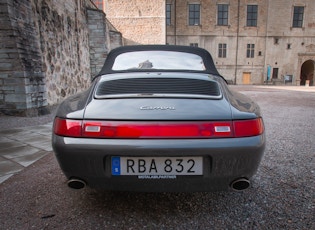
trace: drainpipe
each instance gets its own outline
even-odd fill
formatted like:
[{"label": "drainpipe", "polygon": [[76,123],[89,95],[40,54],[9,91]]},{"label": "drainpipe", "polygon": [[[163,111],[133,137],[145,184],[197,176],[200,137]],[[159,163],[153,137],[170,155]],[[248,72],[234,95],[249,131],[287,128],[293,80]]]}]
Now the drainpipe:
[{"label": "drainpipe", "polygon": [[177,32],[176,34],[177,28],[177,22],[176,17],[177,19],[176,10],[177,12],[176,4],[176,0],[174,0],[174,39],[175,37],[174,41],[174,45],[177,45]]},{"label": "drainpipe", "polygon": [[265,31],[266,29],[265,38],[265,48],[264,59],[263,76],[263,84],[266,76],[266,85],[268,82],[268,80],[270,80],[268,75],[270,75],[272,66],[267,63],[267,48],[268,42],[267,44],[268,34],[269,18],[269,9],[270,5],[268,0],[267,3],[267,13],[266,25]]},{"label": "drainpipe", "polygon": [[237,23],[237,29],[236,44],[236,48],[235,65],[235,74],[234,83],[236,86],[237,82],[237,74],[238,60],[239,44],[238,45],[239,41],[239,36],[240,20],[240,0],[238,0],[238,7],[237,18],[238,16]]}]

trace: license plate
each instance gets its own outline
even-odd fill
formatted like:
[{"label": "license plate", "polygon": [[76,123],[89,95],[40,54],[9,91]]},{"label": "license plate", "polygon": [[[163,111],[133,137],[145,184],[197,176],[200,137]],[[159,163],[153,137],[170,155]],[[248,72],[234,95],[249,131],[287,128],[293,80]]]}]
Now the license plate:
[{"label": "license plate", "polygon": [[112,175],[118,176],[123,175],[133,176],[140,175],[203,175],[203,157],[120,157],[114,156],[116,157],[112,157]]}]

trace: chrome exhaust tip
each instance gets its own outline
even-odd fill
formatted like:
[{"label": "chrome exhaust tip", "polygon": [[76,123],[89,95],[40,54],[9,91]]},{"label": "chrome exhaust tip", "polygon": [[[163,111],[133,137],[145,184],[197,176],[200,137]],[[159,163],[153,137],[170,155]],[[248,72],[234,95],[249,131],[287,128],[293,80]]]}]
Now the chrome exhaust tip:
[{"label": "chrome exhaust tip", "polygon": [[232,185],[230,185],[232,189],[236,191],[240,191],[248,189],[250,186],[250,181],[248,179],[244,178],[240,178],[235,180],[230,184]]},{"label": "chrome exhaust tip", "polygon": [[86,185],[86,184],[83,180],[77,179],[73,178],[75,179],[70,179],[67,183],[68,186],[73,189],[83,189]]}]

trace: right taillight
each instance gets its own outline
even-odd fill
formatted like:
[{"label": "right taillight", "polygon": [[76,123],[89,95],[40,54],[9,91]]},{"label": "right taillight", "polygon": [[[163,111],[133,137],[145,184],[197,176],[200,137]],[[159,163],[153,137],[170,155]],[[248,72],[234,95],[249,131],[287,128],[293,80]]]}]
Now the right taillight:
[{"label": "right taillight", "polygon": [[264,131],[264,127],[263,120],[260,118],[256,118],[258,119],[248,120],[239,120],[233,121],[234,131],[234,136],[237,137],[243,137],[256,136],[262,134]]}]

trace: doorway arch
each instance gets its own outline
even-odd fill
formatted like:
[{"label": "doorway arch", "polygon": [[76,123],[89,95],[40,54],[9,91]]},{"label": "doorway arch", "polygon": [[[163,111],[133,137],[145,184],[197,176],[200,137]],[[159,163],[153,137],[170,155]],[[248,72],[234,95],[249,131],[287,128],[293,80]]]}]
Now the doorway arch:
[{"label": "doorway arch", "polygon": [[314,84],[314,75],[315,65],[315,61],[311,60],[307,60],[302,64],[300,74],[300,85],[305,85],[308,80],[310,86],[313,86]]}]

